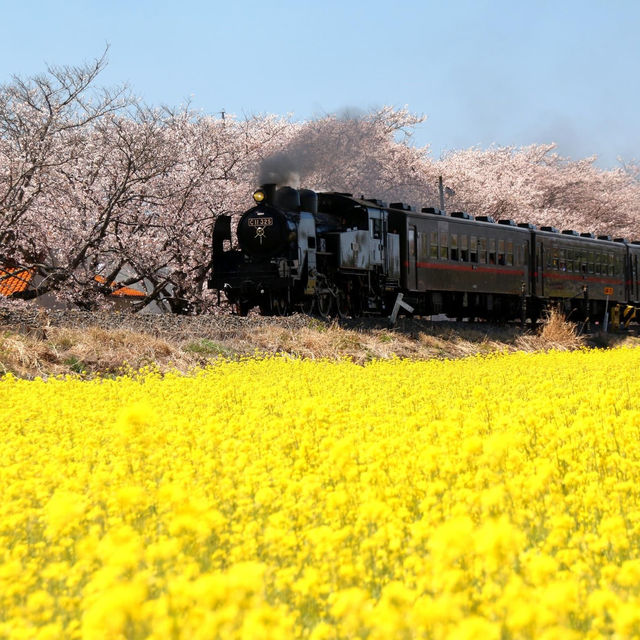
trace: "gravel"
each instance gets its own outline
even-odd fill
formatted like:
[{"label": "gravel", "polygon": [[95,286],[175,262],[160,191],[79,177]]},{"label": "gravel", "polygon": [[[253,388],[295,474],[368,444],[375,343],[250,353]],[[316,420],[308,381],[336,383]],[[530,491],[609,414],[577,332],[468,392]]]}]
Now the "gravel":
[{"label": "gravel", "polygon": [[[33,335],[41,334],[48,327],[60,327],[80,329],[94,327],[110,330],[122,329],[145,333],[162,339],[181,340],[213,336],[220,338],[231,337],[238,333],[246,333],[247,329],[256,330],[265,327],[276,327],[289,330],[311,327],[319,328],[337,323],[341,328],[363,331],[389,329],[388,319],[384,317],[373,317],[327,321],[298,313],[283,317],[266,317],[252,312],[247,318],[227,313],[196,315],[192,316],[167,314],[138,314],[108,311],[50,310],[29,306],[20,308],[0,308],[0,326],[10,330]],[[451,329],[456,324],[437,322],[415,318],[399,318],[393,331],[416,337],[420,332]]]},{"label": "gravel", "polygon": [[187,316],[167,314],[135,314],[119,312],[90,312],[75,310],[46,310],[32,307],[21,309],[0,309],[0,325],[21,332],[31,333],[51,326],[81,329],[91,327],[97,327],[110,330],[123,329],[147,333],[156,337],[167,338],[180,338],[201,337],[210,334],[230,334],[248,327],[276,326],[288,329],[294,329],[307,326],[314,320],[302,314],[296,314],[286,317],[265,317],[258,315],[243,317],[235,316],[230,314]]}]

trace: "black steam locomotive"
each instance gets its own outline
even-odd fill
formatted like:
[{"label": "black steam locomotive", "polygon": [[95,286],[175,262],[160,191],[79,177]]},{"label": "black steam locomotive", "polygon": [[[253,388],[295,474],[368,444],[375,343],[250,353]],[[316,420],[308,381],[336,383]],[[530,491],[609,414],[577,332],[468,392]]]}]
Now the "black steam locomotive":
[{"label": "black steam locomotive", "polygon": [[209,288],[223,292],[241,316],[257,306],[264,315],[284,315],[297,310],[325,317],[388,313],[401,298],[419,315],[445,314],[453,318],[473,317],[492,320],[525,319],[536,320],[547,304],[558,303],[575,318],[598,320],[614,305],[640,305],[639,255],[640,243],[558,229],[470,215],[461,211],[448,214],[434,208],[424,208],[419,212],[401,202],[387,205],[379,200],[354,197],[345,193],[325,193],[266,185],[254,192],[255,206],[242,215],[236,228],[237,248],[232,248],[231,216],[219,216],[213,231],[212,266]]}]

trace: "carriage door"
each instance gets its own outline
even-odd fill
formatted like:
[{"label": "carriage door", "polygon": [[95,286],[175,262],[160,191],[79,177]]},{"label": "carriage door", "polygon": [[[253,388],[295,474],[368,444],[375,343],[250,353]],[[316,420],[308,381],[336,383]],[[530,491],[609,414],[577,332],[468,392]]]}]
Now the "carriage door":
[{"label": "carriage door", "polygon": [[523,280],[525,288],[525,295],[535,295],[535,286],[533,291],[531,288],[531,281],[532,283],[531,274],[532,272],[530,258],[530,240],[522,243],[520,248],[517,249],[518,253],[517,264],[523,265]]},{"label": "carriage door", "polygon": [[632,298],[634,302],[639,300],[638,263],[638,256],[630,254],[631,270],[631,286]]},{"label": "carriage door", "polygon": [[408,268],[407,289],[417,289],[417,242],[416,226],[411,225],[408,229],[408,249],[407,253],[408,257]]},{"label": "carriage door", "polygon": [[543,298],[545,294],[544,289],[544,281],[543,277],[544,269],[544,254],[542,242],[536,241],[536,252],[535,269],[534,273],[536,274],[536,295]]}]

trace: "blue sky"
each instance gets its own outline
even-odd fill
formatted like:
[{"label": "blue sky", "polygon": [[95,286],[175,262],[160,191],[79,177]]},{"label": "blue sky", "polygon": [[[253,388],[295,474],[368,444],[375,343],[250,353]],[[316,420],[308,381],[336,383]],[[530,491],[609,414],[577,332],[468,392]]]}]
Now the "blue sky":
[{"label": "blue sky", "polygon": [[322,2],[236,0],[232,2],[141,0],[55,0],[19,3],[0,0],[0,82],[10,81],[12,74],[29,75],[43,71],[46,64],[76,64],[99,56],[109,42],[109,64],[99,84],[112,85],[127,82],[147,103],[177,105],[189,98],[194,107],[213,114],[223,110],[240,115],[259,113],[289,114],[300,120],[347,109],[366,110],[388,104],[402,106],[429,117],[415,132],[415,145],[429,144],[436,158],[446,149],[556,142],[560,153],[576,159],[597,153],[601,167],[617,167],[617,157],[640,157],[640,0],[491,1],[329,0]]}]

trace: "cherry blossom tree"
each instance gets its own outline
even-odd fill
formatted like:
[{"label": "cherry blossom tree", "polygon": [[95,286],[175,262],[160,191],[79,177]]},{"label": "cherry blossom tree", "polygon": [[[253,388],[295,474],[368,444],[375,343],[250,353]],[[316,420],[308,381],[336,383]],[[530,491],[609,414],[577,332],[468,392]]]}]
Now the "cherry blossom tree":
[{"label": "cherry blossom tree", "polygon": [[640,162],[634,159],[626,161],[621,158],[619,158],[620,165],[626,174],[630,176],[637,181],[640,181]]},{"label": "cherry blossom tree", "polygon": [[473,148],[449,153],[437,164],[446,183],[455,193],[447,206],[497,218],[509,218],[533,223],[613,235],[629,235],[636,236],[640,234],[640,185],[623,169],[603,170],[595,166],[596,157],[573,161],[563,158],[555,152],[555,144],[521,147],[496,147],[484,150]]},{"label": "cherry blossom tree", "polygon": [[0,244],[6,257],[30,261],[38,260],[41,256],[33,245],[29,226],[22,228],[23,219],[42,196],[52,190],[51,179],[60,169],[77,160],[82,147],[83,132],[88,126],[109,114],[118,112],[132,102],[126,88],[94,90],[93,83],[106,64],[106,51],[98,60],[81,66],[48,67],[47,72],[28,79],[14,77],[11,83],[0,86]]},{"label": "cherry blossom tree", "polygon": [[165,125],[165,138],[174,162],[171,170],[153,180],[152,188],[156,196],[156,202],[144,212],[144,219],[141,223],[138,215],[130,226],[136,232],[119,238],[118,253],[150,286],[148,299],[141,301],[142,305],[153,299],[163,299],[173,311],[203,310],[211,306],[211,298],[205,288],[211,257],[211,234],[215,218],[222,214],[237,216],[246,208],[256,184],[250,179],[263,153],[268,153],[274,142],[283,140],[290,125],[286,120],[273,117],[252,117],[239,120],[230,115],[222,120],[184,111],[179,113],[169,113]]}]

